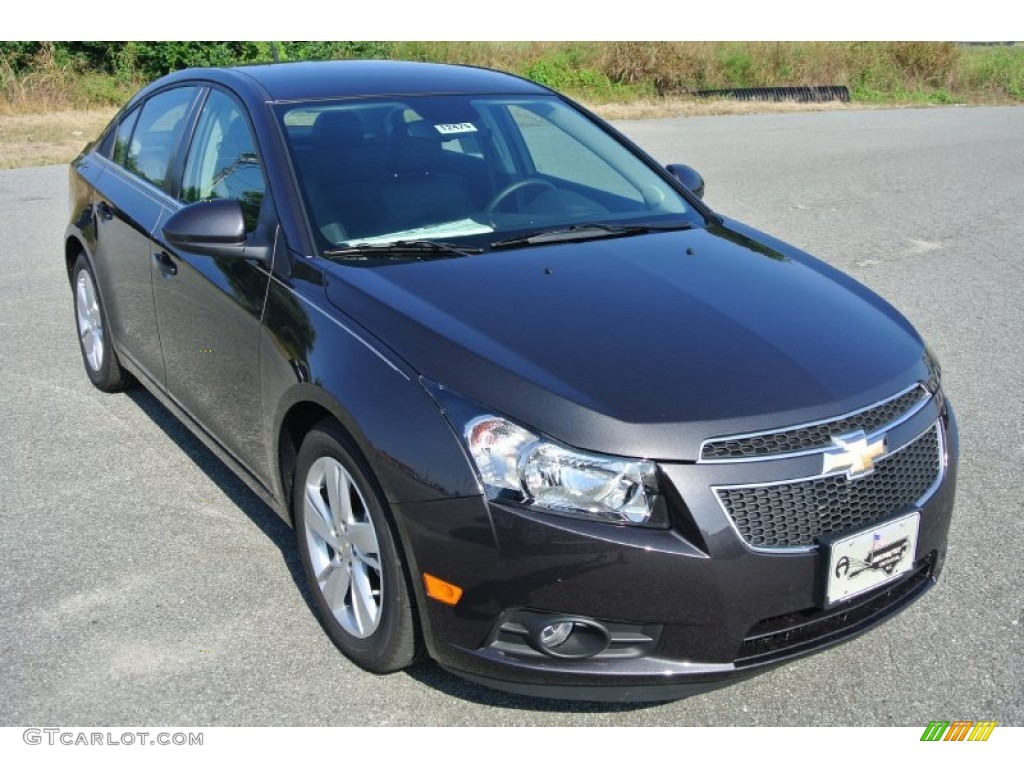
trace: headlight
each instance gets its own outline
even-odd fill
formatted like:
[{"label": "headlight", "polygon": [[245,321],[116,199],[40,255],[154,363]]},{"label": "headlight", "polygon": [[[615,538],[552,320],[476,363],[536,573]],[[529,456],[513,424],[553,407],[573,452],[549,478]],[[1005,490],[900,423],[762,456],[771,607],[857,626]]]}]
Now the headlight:
[{"label": "headlight", "polygon": [[664,504],[659,497],[655,464],[651,461],[622,458],[577,451],[543,438],[500,417],[488,415],[474,418],[466,425],[464,435],[473,461],[489,498],[520,503],[545,512],[600,521],[645,526],[666,527],[668,522]]}]

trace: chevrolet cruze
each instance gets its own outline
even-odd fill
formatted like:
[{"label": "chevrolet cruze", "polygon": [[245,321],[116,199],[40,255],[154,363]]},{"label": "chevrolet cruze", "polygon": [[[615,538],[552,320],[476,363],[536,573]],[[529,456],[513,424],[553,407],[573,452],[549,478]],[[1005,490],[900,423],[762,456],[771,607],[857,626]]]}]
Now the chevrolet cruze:
[{"label": "chevrolet cruze", "polygon": [[85,371],[95,386],[110,393],[141,382],[292,526],[316,611],[329,637],[355,664],[378,673],[397,671],[428,655],[455,674],[508,691],[566,698],[628,700],[672,699],[731,682],[857,636],[902,609],[934,585],[942,564],[954,498],[958,433],[934,357],[905,318],[865,287],[807,254],[707,207],[700,174],[685,165],[660,166],[620,133],[565,97],[521,78],[482,69],[410,63],[354,61],[185,70],[160,79],[138,93],[71,165],[72,211],[64,251]]}]

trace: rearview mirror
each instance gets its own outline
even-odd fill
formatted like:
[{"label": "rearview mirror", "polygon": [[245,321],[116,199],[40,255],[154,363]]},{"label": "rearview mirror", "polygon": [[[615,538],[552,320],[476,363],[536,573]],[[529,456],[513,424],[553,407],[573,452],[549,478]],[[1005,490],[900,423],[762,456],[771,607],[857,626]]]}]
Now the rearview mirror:
[{"label": "rearview mirror", "polygon": [[261,258],[263,249],[247,248],[244,216],[241,205],[237,200],[216,199],[193,203],[182,208],[169,217],[162,228],[164,236],[172,247],[188,252],[218,257]]},{"label": "rearview mirror", "polygon": [[697,198],[703,198],[705,187],[705,183],[703,177],[694,169],[688,165],[680,164],[671,164],[665,167],[685,188],[694,194]]}]

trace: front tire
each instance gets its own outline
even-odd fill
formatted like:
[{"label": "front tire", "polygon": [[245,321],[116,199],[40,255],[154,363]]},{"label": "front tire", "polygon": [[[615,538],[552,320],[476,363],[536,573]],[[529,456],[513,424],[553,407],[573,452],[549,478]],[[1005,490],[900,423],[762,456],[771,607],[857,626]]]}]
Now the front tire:
[{"label": "front tire", "polygon": [[79,254],[72,271],[72,284],[74,295],[76,326],[80,348],[87,375],[94,386],[105,392],[117,392],[126,389],[132,382],[131,376],[121,366],[113,347],[108,326],[92,269],[84,254]]},{"label": "front tire", "polygon": [[367,466],[344,433],[333,421],[322,421],[307,434],[298,453],[293,496],[295,528],[301,562],[320,621],[336,646],[357,665],[376,673],[394,672],[414,663],[421,651],[408,579],[389,518],[386,503]]}]

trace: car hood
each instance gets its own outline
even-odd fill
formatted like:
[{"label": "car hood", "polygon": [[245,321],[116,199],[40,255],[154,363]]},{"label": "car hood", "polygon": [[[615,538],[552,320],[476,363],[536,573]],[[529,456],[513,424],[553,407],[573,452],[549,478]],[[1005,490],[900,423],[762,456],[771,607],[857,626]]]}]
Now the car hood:
[{"label": "car hood", "polygon": [[887,303],[850,278],[802,252],[734,221],[721,226],[499,251],[469,257],[375,266],[330,265],[326,281],[327,298],[425,377],[533,429],[582,449],[665,460],[696,461],[701,441],[709,437],[765,429],[834,416],[880,400],[927,376],[923,344],[913,328]]}]

